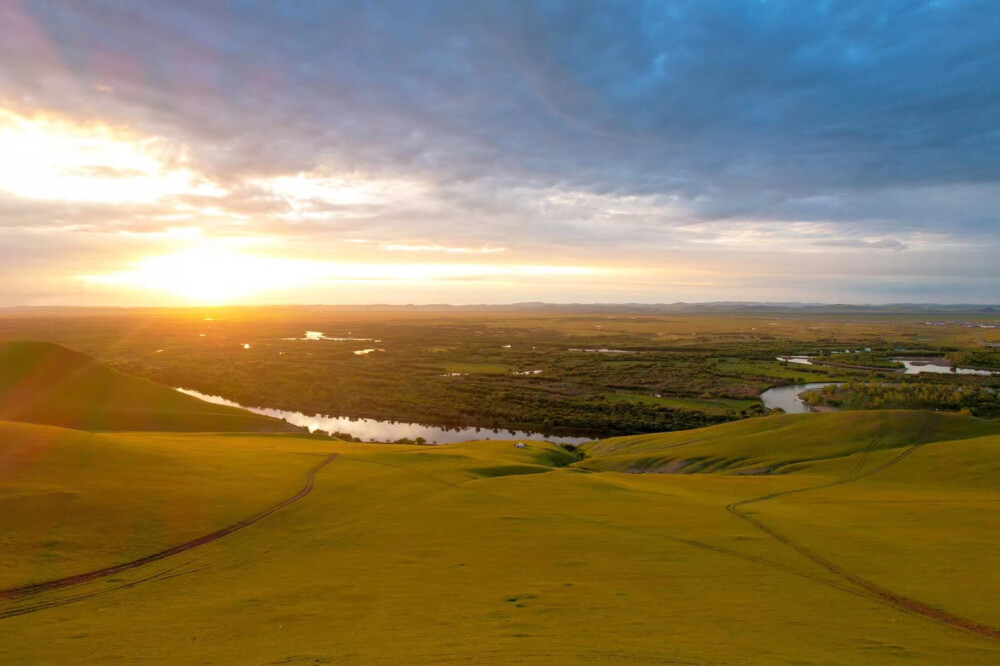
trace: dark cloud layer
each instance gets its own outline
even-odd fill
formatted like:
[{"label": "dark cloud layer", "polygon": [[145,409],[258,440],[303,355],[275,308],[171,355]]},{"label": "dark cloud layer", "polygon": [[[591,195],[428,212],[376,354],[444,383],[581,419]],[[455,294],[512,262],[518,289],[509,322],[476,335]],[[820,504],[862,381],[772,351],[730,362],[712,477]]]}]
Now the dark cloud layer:
[{"label": "dark cloud layer", "polygon": [[[287,204],[262,193],[247,181],[300,172],[353,173],[375,178],[419,178],[434,190],[420,206],[386,206],[366,212],[371,238],[433,237],[450,229],[470,243],[506,241],[581,250],[613,243],[649,248],[676,242],[679,227],[728,221],[727,233],[765,223],[830,225],[821,237],[805,241],[830,252],[892,250],[905,254],[930,234],[995,247],[1000,224],[1000,5],[988,2],[691,0],[687,2],[522,1],[500,2],[203,2],[14,2],[0,4],[0,96],[10,107],[55,109],[79,118],[111,119],[188,146],[192,165],[230,190],[226,209],[251,216],[281,214]],[[313,220],[294,229],[306,234],[361,232],[359,222]],[[317,203],[315,211],[345,212],[343,206]],[[262,230],[276,231],[280,224],[261,221]],[[25,221],[50,214],[37,208]]]},{"label": "dark cloud layer", "polygon": [[[591,187],[652,191],[716,186],[817,189],[926,183],[995,181],[1000,175],[1000,39],[1000,11],[990,2],[756,2],[594,3],[572,2],[227,3],[184,2],[24,3],[3,38],[4,88],[99,114],[117,109],[204,143],[205,153],[229,169],[270,170],[308,169],[328,154],[340,160],[439,170],[457,178],[509,169],[545,180],[577,181]],[[110,86],[109,95],[94,94],[92,85]],[[17,22],[32,22],[31,30],[17,31]]]}]

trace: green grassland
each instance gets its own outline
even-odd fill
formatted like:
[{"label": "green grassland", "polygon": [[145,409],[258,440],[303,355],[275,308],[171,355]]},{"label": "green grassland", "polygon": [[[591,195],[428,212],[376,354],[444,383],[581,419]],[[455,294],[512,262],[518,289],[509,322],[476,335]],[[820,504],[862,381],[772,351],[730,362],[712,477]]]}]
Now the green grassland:
[{"label": "green grassland", "polygon": [[586,446],[585,457],[544,442],[481,441],[433,447],[356,444],[300,435],[138,434],[85,435],[52,427],[6,424],[0,436],[0,495],[5,523],[0,558],[18,563],[3,575],[5,588],[119,563],[222,527],[297,492],[316,463],[335,453],[339,457],[317,471],[312,491],[256,523],[192,550],[81,585],[0,599],[0,663],[78,663],[357,664],[441,663],[838,664],[992,664],[1000,660],[1000,560],[994,542],[1000,523],[1000,428],[995,423],[953,414],[885,411],[769,416],[692,431],[610,439]]},{"label": "green grassland", "polygon": [[95,434],[60,428],[0,421],[0,543],[3,565],[0,569],[0,589],[52,580],[135,559],[194,538],[241,519],[293,493],[316,456],[306,454],[290,455],[283,449],[284,435],[221,435],[213,436],[142,433]]},{"label": "green grassland", "polygon": [[511,371],[510,366],[500,364],[482,363],[464,363],[457,362],[453,363],[446,363],[441,367],[445,372],[452,373],[483,374],[503,374]]},{"label": "green grassland", "polygon": [[695,398],[680,398],[642,394],[622,393],[610,393],[605,395],[606,399],[612,401],[636,402],[687,410],[701,411],[712,414],[721,414],[738,412],[750,409],[755,405],[756,401],[718,398],[719,399],[705,398],[701,399]]},{"label": "green grassland", "polygon": [[584,445],[588,459],[579,465],[595,471],[674,472],[709,471],[744,474],[785,472],[788,466],[802,467],[827,458],[842,458],[862,452],[896,448],[915,442],[927,443],[942,439],[953,440],[1000,434],[1000,422],[964,418],[955,414],[915,411],[890,411],[868,412],[850,411],[832,413],[778,415],[696,430],[615,438]]}]

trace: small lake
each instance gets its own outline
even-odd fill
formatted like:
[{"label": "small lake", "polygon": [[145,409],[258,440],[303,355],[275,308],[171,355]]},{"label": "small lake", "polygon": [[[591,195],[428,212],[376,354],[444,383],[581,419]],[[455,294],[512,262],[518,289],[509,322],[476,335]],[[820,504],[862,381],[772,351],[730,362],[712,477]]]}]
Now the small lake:
[{"label": "small lake", "polygon": [[776,357],[776,360],[786,362],[807,365],[813,365],[810,357],[803,355],[797,355],[795,356],[783,356]]},{"label": "small lake", "polygon": [[546,436],[542,434],[523,431],[470,427],[460,428],[448,428],[409,423],[360,418],[338,417],[317,414],[310,416],[303,413],[270,408],[248,407],[221,397],[208,395],[193,390],[178,388],[180,392],[211,403],[240,408],[258,414],[283,419],[294,425],[307,428],[311,432],[318,431],[328,433],[341,432],[369,442],[392,442],[404,438],[415,440],[420,436],[429,443],[443,444],[486,439],[514,439],[541,440],[555,443],[577,445],[594,439],[585,437]]},{"label": "small lake", "polygon": [[281,338],[285,341],[294,341],[298,340],[305,341],[317,341],[321,340],[334,341],[364,341],[381,342],[381,340],[368,337],[332,337],[326,336],[322,331],[305,331],[305,335],[301,338],[289,337]]},{"label": "small lake", "polygon": [[829,384],[839,384],[839,382],[813,382],[772,388],[762,393],[760,397],[767,409],[781,408],[787,413],[806,413],[810,412],[809,406],[804,403],[798,395],[804,391],[818,389]]},{"label": "small lake", "polygon": [[905,374],[910,375],[924,373],[957,374],[985,376],[1000,374],[1000,372],[967,368],[954,367],[945,359],[908,359],[898,358],[893,360],[902,363],[905,368]]}]

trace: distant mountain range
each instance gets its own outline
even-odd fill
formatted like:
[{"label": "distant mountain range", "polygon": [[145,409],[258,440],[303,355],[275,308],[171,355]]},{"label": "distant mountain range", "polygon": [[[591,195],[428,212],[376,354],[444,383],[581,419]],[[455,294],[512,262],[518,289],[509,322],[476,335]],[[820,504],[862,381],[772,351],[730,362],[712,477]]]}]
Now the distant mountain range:
[{"label": "distant mountain range", "polygon": [[162,312],[181,311],[275,309],[411,311],[522,312],[634,314],[638,315],[720,313],[853,314],[899,314],[954,315],[959,314],[1000,315],[1000,304],[947,304],[925,303],[857,304],[839,304],[783,302],[719,301],[700,303],[566,303],[524,302],[508,304],[474,304],[470,305],[428,304],[302,305],[217,306],[196,308],[128,307],[24,306],[0,308],[0,315],[32,314],[65,315],[107,314],[158,311]]}]

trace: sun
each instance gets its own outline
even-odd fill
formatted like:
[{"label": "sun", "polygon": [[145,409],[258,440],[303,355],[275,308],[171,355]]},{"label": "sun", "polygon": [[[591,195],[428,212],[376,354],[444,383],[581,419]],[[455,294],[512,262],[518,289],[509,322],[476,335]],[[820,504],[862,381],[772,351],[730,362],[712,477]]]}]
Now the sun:
[{"label": "sun", "polygon": [[146,257],[137,261],[131,269],[75,276],[88,284],[124,288],[131,291],[169,293],[188,302],[209,305],[244,303],[270,292],[271,296],[280,296],[282,291],[376,283],[429,284],[471,279],[488,281],[535,280],[541,277],[568,279],[597,276],[601,271],[590,267],[512,264],[415,262],[395,263],[374,263],[325,259],[296,258],[253,253],[232,240],[202,238],[195,234],[189,240],[193,245],[172,253]]},{"label": "sun", "polygon": [[217,305],[238,302],[256,293],[299,284],[313,277],[309,262],[299,262],[245,253],[235,249],[208,244],[169,254],[143,258],[130,270],[81,277],[89,283],[123,286],[134,289],[167,292],[191,302],[209,305]]},{"label": "sun", "polygon": [[266,285],[266,272],[258,258],[232,251],[214,248],[200,247],[169,255],[147,258],[140,261],[131,281],[135,287],[169,292],[187,299],[208,304],[218,304],[236,301]]}]

